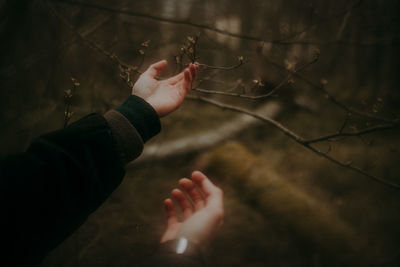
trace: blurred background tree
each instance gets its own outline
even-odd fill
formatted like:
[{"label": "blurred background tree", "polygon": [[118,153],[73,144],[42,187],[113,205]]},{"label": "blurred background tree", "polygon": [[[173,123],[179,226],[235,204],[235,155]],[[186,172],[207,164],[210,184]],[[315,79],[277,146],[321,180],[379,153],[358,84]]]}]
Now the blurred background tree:
[{"label": "blurred background tree", "polygon": [[16,2],[3,0],[0,4],[1,58],[1,156],[23,151],[37,135],[58,128],[91,112],[104,112],[119,105],[130,93],[129,87],[149,64],[164,57],[170,62],[164,77],[174,74],[190,61],[200,62],[201,69],[191,94],[180,110],[162,120],[163,132],[149,142],[141,158],[129,166],[126,179],[117,191],[80,229],[49,256],[41,266],[131,266],[151,255],[164,226],[161,204],[179,178],[186,176],[195,168],[205,170],[226,192],[226,223],[206,254],[211,266],[316,266],[371,265],[398,266],[400,262],[399,201],[399,105],[398,75],[399,63],[398,0],[379,2],[370,0],[352,1],[228,1],[162,0],[140,1],[62,1],[28,0]]}]

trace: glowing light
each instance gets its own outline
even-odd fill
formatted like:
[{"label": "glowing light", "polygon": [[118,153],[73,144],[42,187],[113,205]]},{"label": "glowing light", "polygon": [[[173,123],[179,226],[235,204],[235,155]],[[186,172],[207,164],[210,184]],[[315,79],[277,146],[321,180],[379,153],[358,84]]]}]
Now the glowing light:
[{"label": "glowing light", "polygon": [[184,253],[186,249],[188,244],[188,240],[185,238],[180,238],[177,245],[176,249],[176,253],[178,254],[182,254]]}]

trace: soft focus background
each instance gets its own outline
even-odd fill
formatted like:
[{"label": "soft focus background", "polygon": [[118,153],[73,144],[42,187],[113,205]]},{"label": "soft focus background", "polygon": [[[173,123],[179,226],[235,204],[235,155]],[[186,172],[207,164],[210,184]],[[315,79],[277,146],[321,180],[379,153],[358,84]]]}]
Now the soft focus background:
[{"label": "soft focus background", "polygon": [[[274,94],[258,100],[193,91],[180,109],[162,120],[163,132],[150,141],[142,157],[128,166],[125,180],[102,207],[92,215],[84,225],[47,257],[41,266],[118,266],[136,266],[152,255],[165,226],[162,202],[176,185],[179,178],[188,177],[193,169],[204,170],[225,192],[226,222],[205,252],[209,266],[400,266],[400,191],[326,160],[297,143],[268,123],[193,99],[200,96],[271,117],[303,138],[313,138],[339,132],[355,132],[379,125],[392,125],[387,129],[352,137],[331,139],[315,144],[316,148],[350,166],[357,166],[374,176],[400,184],[399,128],[395,124],[399,111],[399,0],[378,1],[368,0],[337,1],[257,0],[251,1],[203,0],[91,1],[1,0],[0,5],[1,58],[0,131],[2,157],[25,150],[33,139],[42,133],[62,128],[64,123],[64,91],[72,88],[71,76],[81,83],[74,91],[70,108],[73,121],[91,112],[104,112],[119,105],[131,92],[120,76],[126,76],[118,63],[124,62],[143,72],[150,63],[166,58],[170,65],[162,76],[167,77],[180,71],[175,59],[190,37],[199,36],[196,52],[198,62],[212,66],[226,66],[229,70],[202,68],[195,85],[198,89],[250,95]],[[348,107],[361,111],[365,116],[348,111]],[[245,64],[236,68],[241,55]],[[130,77],[134,81],[138,77],[133,70]],[[318,54],[319,60],[311,64]]]}]

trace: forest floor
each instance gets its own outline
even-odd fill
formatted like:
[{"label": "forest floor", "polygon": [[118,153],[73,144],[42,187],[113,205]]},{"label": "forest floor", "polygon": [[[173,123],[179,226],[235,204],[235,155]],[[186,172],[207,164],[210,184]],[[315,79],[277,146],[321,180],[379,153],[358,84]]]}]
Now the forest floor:
[{"label": "forest floor", "polygon": [[[308,151],[268,125],[260,125],[245,130],[238,137],[220,144],[214,148],[181,157],[174,157],[159,161],[148,161],[130,167],[122,184],[102,207],[72,236],[46,259],[42,266],[78,266],[130,266],[151,256],[165,227],[165,220],[162,203],[176,185],[179,178],[188,177],[193,169],[202,169],[225,193],[225,223],[205,252],[209,266],[263,266],[334,266],[351,264],[362,265],[366,264],[396,266],[399,262],[399,245],[400,199],[397,191],[377,183],[363,176],[340,168]],[[194,111],[202,104],[187,102],[182,108],[163,122],[164,131],[150,143],[163,142],[197,128],[200,133],[208,128],[218,127],[216,121],[228,120],[234,115],[227,111],[217,113],[214,107],[202,106],[202,120],[195,120]],[[363,140],[355,138],[339,149],[341,157],[359,158],[377,165],[398,162],[399,158],[379,158],[380,152],[399,147],[397,133],[391,130],[367,149]],[[280,119],[288,123],[304,122],[300,115],[294,116],[283,114]],[[381,172],[390,177],[396,177],[396,168]],[[371,155],[365,160],[365,152]]]}]

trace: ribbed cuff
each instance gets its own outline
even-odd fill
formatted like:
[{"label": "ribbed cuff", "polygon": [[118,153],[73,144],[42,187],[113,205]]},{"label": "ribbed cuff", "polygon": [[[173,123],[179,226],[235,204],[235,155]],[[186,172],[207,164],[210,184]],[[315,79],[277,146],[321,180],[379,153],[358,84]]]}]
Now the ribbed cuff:
[{"label": "ribbed cuff", "polygon": [[120,155],[121,160],[124,165],[138,157],[141,153],[143,149],[143,142],[141,137],[137,130],[133,126],[125,116],[115,110],[111,110],[104,114],[104,116],[107,121],[110,128],[111,128],[112,134],[116,142],[118,151]]},{"label": "ribbed cuff", "polygon": [[131,95],[121,106],[115,109],[125,116],[136,129],[142,138],[144,143],[160,132],[161,128],[160,120],[158,115],[151,105],[147,103],[144,99],[134,95]]}]

